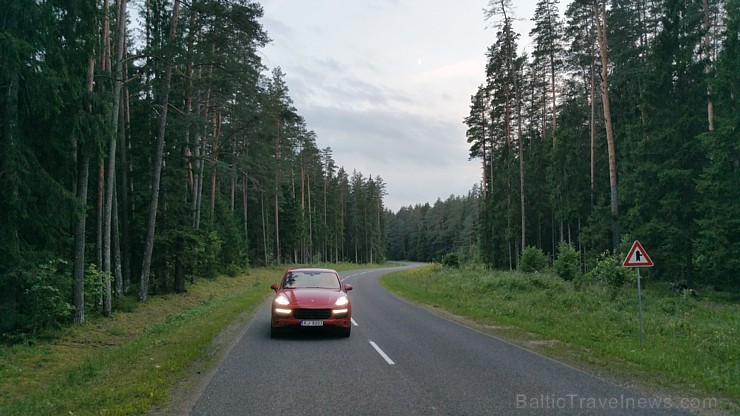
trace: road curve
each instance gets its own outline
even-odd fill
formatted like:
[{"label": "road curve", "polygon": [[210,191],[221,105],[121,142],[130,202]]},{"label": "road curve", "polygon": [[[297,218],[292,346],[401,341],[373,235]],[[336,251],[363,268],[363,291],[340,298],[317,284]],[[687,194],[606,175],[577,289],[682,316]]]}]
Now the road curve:
[{"label": "road curve", "polygon": [[244,335],[221,362],[189,410],[191,416],[242,415],[540,415],[682,415],[678,403],[640,395],[599,378],[493,337],[444,319],[394,296],[381,287],[377,280],[383,274],[396,269],[375,269],[343,272],[342,277],[352,285],[353,318],[356,323],[350,338],[338,338],[328,334],[296,335],[281,339],[271,339],[269,328],[269,301],[260,306],[246,325]]}]

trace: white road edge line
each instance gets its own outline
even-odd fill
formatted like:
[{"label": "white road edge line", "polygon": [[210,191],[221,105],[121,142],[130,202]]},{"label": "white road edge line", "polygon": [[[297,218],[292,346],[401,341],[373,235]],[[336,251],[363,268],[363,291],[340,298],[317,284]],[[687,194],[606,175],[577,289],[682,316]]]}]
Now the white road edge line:
[{"label": "white road edge line", "polygon": [[389,365],[394,365],[395,363],[391,358],[380,349],[377,344],[372,341],[369,341],[370,344]]},{"label": "white road edge line", "polygon": [[363,275],[377,270],[375,268],[374,270],[370,270],[358,273],[352,274],[341,279],[343,281],[345,280],[353,277]]},{"label": "white road edge line", "polygon": [[352,321],[353,326],[358,326],[357,322],[353,319],[355,318],[351,318],[351,323]]}]

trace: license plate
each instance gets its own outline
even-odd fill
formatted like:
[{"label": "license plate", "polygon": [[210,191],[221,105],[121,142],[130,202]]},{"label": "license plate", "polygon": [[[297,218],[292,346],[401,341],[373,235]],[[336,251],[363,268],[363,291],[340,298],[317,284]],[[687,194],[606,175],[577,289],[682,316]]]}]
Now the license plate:
[{"label": "license plate", "polygon": [[303,320],[305,321],[301,321],[301,326],[319,327],[323,326],[323,321],[319,320]]}]

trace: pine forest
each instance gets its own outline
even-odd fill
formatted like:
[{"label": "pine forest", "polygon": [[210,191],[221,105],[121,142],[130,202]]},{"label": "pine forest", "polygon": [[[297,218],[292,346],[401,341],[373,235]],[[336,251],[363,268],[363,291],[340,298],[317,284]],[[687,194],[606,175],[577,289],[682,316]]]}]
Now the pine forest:
[{"label": "pine forest", "polygon": [[[534,16],[517,16],[512,0],[489,0],[484,17],[496,35],[486,54],[485,81],[471,95],[469,115],[465,119],[471,160],[480,161],[481,181],[466,195],[404,208],[388,217],[388,257],[456,264],[471,262],[502,270],[520,269],[522,254],[532,250],[553,261],[562,253],[575,251],[583,274],[611,255],[621,263],[634,240],[639,240],[656,264],[649,272],[651,278],[682,285],[709,285],[721,291],[740,289],[740,108],[737,101],[740,81],[739,0],[576,0],[561,6],[557,0],[538,0]],[[532,19],[531,33],[515,33],[513,24],[520,18]],[[521,48],[524,35],[532,41],[528,48]]]},{"label": "pine forest", "polygon": [[[32,333],[63,325],[84,323],[86,314],[110,315],[118,299],[128,295],[142,302],[161,293],[180,293],[197,280],[268,265],[342,262],[379,263],[392,260],[478,264],[493,269],[518,270],[528,249],[540,252],[552,262],[569,248],[577,253],[580,270],[585,273],[609,253],[623,253],[639,239],[656,263],[650,277],[665,281],[712,285],[722,291],[740,288],[740,110],[737,97],[740,78],[740,0],[576,0],[561,6],[557,0],[539,0],[534,16],[516,16],[513,0],[489,0],[480,18],[492,37],[478,90],[471,92],[470,113],[463,121],[471,159],[480,162],[481,180],[466,194],[389,211],[383,204],[387,186],[382,178],[340,166],[295,107],[282,69],[265,67],[259,53],[271,40],[261,24],[263,6],[250,0],[3,0],[0,4],[0,302],[0,334]],[[531,33],[515,33],[514,21],[532,19]]]},{"label": "pine forest", "polygon": [[240,272],[250,266],[345,261],[364,263],[384,261],[383,198],[386,191],[383,179],[338,167],[329,148],[322,148],[292,102],[282,69],[266,70],[258,53],[270,40],[260,23],[263,9],[257,2],[216,0],[170,1],[10,0],[0,4],[0,70],[2,135],[0,142],[0,182],[6,194],[0,201],[0,333],[33,332],[69,322],[84,323],[86,311],[109,315],[118,298],[129,295],[144,301],[152,294],[184,291],[195,279]]}]

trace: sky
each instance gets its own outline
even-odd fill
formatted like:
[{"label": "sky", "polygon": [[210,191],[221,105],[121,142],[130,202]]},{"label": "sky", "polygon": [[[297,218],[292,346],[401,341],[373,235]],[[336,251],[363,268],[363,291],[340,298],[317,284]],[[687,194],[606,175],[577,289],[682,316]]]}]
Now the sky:
[{"label": "sky", "polygon": [[[261,22],[272,42],[261,51],[263,62],[270,70],[279,66],[283,71],[290,95],[299,114],[305,118],[308,129],[316,132],[318,148],[332,147],[334,161],[351,175],[354,169],[366,176],[381,177],[386,185],[385,206],[395,213],[401,208],[467,194],[481,178],[481,164],[479,160],[470,161],[463,120],[469,113],[471,96],[485,80],[485,55],[487,48],[495,42],[495,30],[484,19],[483,10],[489,0],[258,0],[265,10]],[[521,19],[514,28],[525,38],[531,26],[535,0],[516,1],[515,15]]]}]

